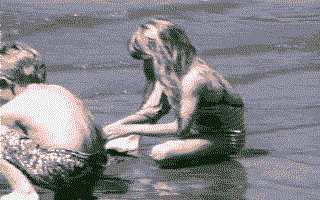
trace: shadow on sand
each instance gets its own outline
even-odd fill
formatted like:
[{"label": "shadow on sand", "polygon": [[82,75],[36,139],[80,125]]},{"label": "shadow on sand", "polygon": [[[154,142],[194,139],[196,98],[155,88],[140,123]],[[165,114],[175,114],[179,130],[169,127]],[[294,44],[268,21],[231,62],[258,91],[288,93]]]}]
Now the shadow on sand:
[{"label": "shadow on sand", "polygon": [[259,156],[268,155],[269,153],[268,151],[261,149],[245,149],[233,156],[223,155],[211,154],[195,155],[197,156],[190,155],[177,158],[165,159],[167,160],[161,161],[155,161],[159,166],[160,168],[169,169],[174,169],[190,167],[205,165],[212,164],[217,164],[225,161],[229,161],[233,159],[234,158],[244,158],[255,157]]}]

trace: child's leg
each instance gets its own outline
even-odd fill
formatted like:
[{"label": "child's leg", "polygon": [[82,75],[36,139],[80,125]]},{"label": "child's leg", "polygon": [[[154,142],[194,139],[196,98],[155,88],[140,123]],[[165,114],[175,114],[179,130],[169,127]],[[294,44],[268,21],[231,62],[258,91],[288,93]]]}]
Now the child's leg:
[{"label": "child's leg", "polygon": [[26,199],[35,200],[39,199],[39,197],[35,190],[33,186],[24,174],[13,165],[7,161],[2,159],[0,159],[0,170],[2,174],[3,174],[10,184],[13,189],[13,192],[7,195],[1,196],[1,200],[9,199],[22,200]]},{"label": "child's leg", "polygon": [[202,153],[208,153],[212,151],[217,146],[217,149],[219,145],[217,145],[208,140],[198,139],[197,139],[188,139],[184,140],[171,140],[161,144],[154,146],[151,151],[150,156],[155,160],[161,161],[162,160],[168,159],[174,157],[179,157],[187,155],[194,155]]}]

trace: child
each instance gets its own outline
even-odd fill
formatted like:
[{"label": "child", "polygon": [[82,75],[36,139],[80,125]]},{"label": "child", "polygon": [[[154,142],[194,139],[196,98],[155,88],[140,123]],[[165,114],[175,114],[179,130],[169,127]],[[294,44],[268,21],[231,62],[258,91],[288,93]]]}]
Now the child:
[{"label": "child", "polygon": [[[105,147],[111,149],[115,149],[119,151],[134,150],[139,139],[139,135],[144,136],[165,137],[172,136],[176,137],[153,147],[150,156],[160,163],[172,158],[179,158],[189,156],[220,154],[230,155],[238,152],[244,147],[245,139],[243,117],[244,103],[239,95],[222,75],[212,69],[202,60],[197,55],[197,51],[188,38],[184,30],[168,21],[161,19],[153,19],[139,27],[129,42],[129,50],[132,58],[143,60],[143,64],[147,82],[145,89],[145,96],[142,106],[136,113],[103,128],[104,134],[109,135],[108,139],[115,139],[107,143]],[[173,108],[176,120],[166,124],[156,124],[159,119],[168,113]],[[130,146],[134,147],[128,150]]]},{"label": "child", "polygon": [[33,49],[21,43],[11,43],[2,46],[0,52],[1,57],[0,78],[0,149],[1,153],[0,166],[0,171],[7,179],[13,188],[13,192],[0,198],[3,199],[25,199],[31,200],[40,198],[31,183],[56,191],[55,199],[93,199],[92,190],[97,180],[102,173],[103,167],[107,160],[107,156],[103,150],[104,141],[98,128],[93,123],[91,114],[77,97],[61,86],[45,84],[46,72],[45,66],[38,53]]}]

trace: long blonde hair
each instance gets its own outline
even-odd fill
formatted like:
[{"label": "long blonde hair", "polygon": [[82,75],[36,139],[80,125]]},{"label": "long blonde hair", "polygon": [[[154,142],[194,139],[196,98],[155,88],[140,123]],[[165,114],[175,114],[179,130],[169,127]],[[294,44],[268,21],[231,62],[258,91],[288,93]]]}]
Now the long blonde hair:
[{"label": "long blonde hair", "polygon": [[[156,82],[160,77],[156,75],[159,68],[164,69],[164,74],[169,74],[173,72],[179,79],[188,72],[190,66],[195,58],[197,51],[190,41],[184,30],[180,27],[164,19],[153,19],[141,25],[128,42],[128,49],[132,57],[136,59],[140,59],[144,60],[144,71],[146,78],[146,82],[143,93],[143,100],[140,108],[143,106],[153,91]],[[164,103],[162,101],[163,112],[167,113],[171,109],[166,98]],[[157,120],[156,118],[153,122],[154,124]]]},{"label": "long blonde hair", "polygon": [[162,67],[167,72],[172,71],[180,78],[187,73],[190,66],[197,52],[195,48],[191,43],[185,31],[181,27],[166,20],[162,19],[153,19],[143,24],[142,24],[133,36],[129,44],[129,50],[132,56],[137,59],[143,59],[145,60],[153,58],[153,62],[154,68]]}]

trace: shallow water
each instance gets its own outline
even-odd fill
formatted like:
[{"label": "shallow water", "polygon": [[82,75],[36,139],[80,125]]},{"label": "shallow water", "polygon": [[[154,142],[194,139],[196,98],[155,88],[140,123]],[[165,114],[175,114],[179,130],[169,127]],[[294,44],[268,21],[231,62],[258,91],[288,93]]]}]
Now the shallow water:
[{"label": "shallow water", "polygon": [[[100,125],[109,124],[134,112],[139,107],[144,78],[139,62],[133,61],[126,51],[125,43],[137,26],[150,17],[159,16],[165,17],[182,26],[187,31],[191,40],[199,50],[200,57],[207,61],[210,66],[223,74],[241,94],[246,105],[245,120],[248,136],[245,150],[233,159],[219,162],[216,158],[213,163],[176,169],[162,169],[146,156],[154,144],[160,143],[161,139],[143,137],[139,158],[125,158],[123,162],[108,168],[105,173],[132,182],[126,186],[125,181],[117,181],[103,184],[97,191],[97,195],[102,199],[268,199],[319,199],[320,193],[320,115],[320,72],[319,68],[320,58],[319,52],[320,30],[320,1],[254,1],[156,1],[103,1],[81,3],[69,0],[58,3],[50,0],[40,3],[36,0],[26,1],[5,0],[0,3],[2,40],[16,38],[33,46],[42,54],[49,67],[48,83],[62,85],[82,99],[95,116],[95,122]],[[2,195],[10,191],[6,182],[1,178],[0,185]],[[53,194],[48,191],[39,189],[43,199],[50,199]],[[172,120],[172,113],[160,121],[165,122]]]},{"label": "shallow water", "polygon": [[[99,194],[102,199],[134,199],[138,198],[149,199],[192,199],[196,198],[205,199],[318,199],[320,192],[320,183],[318,177],[320,177],[320,137],[319,132],[320,126],[319,115],[320,111],[319,84],[320,70],[303,71],[275,74],[267,78],[262,78],[250,83],[235,84],[236,89],[242,94],[246,107],[245,119],[248,136],[245,150],[237,157],[229,161],[220,162],[214,161],[210,164],[194,167],[190,167],[179,169],[161,169],[146,156],[153,145],[160,143],[162,139],[143,137],[140,152],[143,158],[127,158],[121,163],[107,168],[106,173],[132,182],[125,193],[117,194]],[[100,95],[88,98],[83,98],[86,104],[94,114],[99,125],[107,124],[133,113],[139,106],[140,94],[120,91],[118,94]],[[98,74],[103,76],[119,74],[117,78],[124,77],[121,69],[101,69]],[[127,79],[122,80],[124,85],[133,81],[143,74],[138,69],[134,69]],[[55,82],[57,77],[66,76],[70,77],[75,71],[52,73],[48,79]],[[162,122],[168,121],[173,117],[169,115]]]}]

